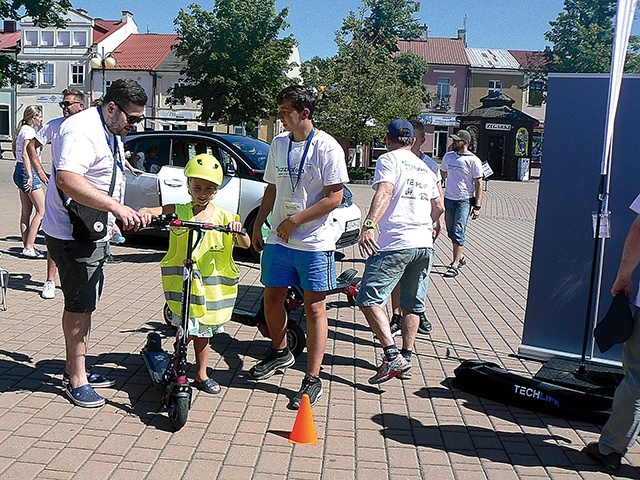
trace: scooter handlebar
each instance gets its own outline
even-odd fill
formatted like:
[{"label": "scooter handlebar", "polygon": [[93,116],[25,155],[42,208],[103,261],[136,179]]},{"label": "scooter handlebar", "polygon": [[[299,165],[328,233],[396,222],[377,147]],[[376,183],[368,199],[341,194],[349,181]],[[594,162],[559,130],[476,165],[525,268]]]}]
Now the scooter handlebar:
[{"label": "scooter handlebar", "polygon": [[209,222],[190,221],[180,220],[175,213],[165,215],[161,215],[152,218],[151,227],[160,229],[179,228],[186,228],[200,231],[209,230],[215,230],[224,233],[229,233],[246,234],[246,229],[242,228],[241,231],[235,231],[224,225],[215,225]]}]

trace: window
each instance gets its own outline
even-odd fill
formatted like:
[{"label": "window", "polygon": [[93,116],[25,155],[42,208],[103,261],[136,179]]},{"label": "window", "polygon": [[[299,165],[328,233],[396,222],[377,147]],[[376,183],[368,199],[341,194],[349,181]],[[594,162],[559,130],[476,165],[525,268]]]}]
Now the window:
[{"label": "window", "polygon": [[36,31],[25,31],[25,46],[38,46],[38,32]]},{"label": "window", "polygon": [[436,96],[435,101],[436,103],[435,108],[444,109],[450,109],[450,78],[438,78]]},{"label": "window", "polygon": [[10,125],[9,114],[10,110],[8,105],[0,105],[0,135],[11,135],[10,129]]},{"label": "window", "polygon": [[501,81],[499,80],[489,80],[489,85],[488,92],[489,94],[501,92],[502,88]]},{"label": "window", "polygon": [[73,32],[73,45],[78,46],[86,46],[87,44],[87,32],[83,31],[75,31],[77,32]]},{"label": "window", "polygon": [[71,84],[76,85],[83,85],[85,80],[84,79],[85,74],[84,73],[84,64],[78,64],[76,65],[71,65]]},{"label": "window", "polygon": [[37,72],[32,72],[34,73],[29,73],[26,78],[27,78],[28,84],[25,84],[25,87],[30,88],[34,88],[38,85],[37,76]]},{"label": "window", "polygon": [[42,46],[54,46],[54,32],[52,31],[42,31],[41,35],[42,41]]},{"label": "window", "polygon": [[539,106],[543,104],[544,98],[544,86],[543,82],[539,81],[530,81],[528,87],[528,104],[532,106]]},{"label": "window", "polygon": [[54,65],[52,64],[46,64],[44,68],[41,72],[41,84],[46,85],[54,85]]},{"label": "window", "polygon": [[57,34],[58,38],[57,43],[58,46],[70,46],[71,42],[71,33],[68,31],[61,31],[57,32]]}]

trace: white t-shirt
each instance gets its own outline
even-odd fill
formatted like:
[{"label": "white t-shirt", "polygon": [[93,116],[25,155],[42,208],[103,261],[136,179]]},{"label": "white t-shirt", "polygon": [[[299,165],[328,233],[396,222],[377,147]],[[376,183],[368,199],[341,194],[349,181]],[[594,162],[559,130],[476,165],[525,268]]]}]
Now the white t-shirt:
[{"label": "white t-shirt", "polygon": [[433,245],[432,237],[433,225],[431,218],[431,200],[439,196],[436,174],[410,150],[399,148],[381,155],[377,161],[372,187],[376,190],[381,182],[387,182],[393,184],[393,193],[388,207],[378,223],[379,233],[378,243],[381,251],[394,251],[412,248],[427,248]]},{"label": "white t-shirt", "polygon": [[[640,195],[638,195],[632,203],[629,208],[635,213],[640,215]],[[634,305],[640,307],[640,289],[639,289],[635,300]]]},{"label": "white t-shirt", "polygon": [[17,163],[23,163],[23,150],[25,142],[34,138],[36,134],[36,130],[32,126],[28,125],[23,125],[19,131],[16,140],[16,145],[15,158]]},{"label": "white t-shirt", "polygon": [[59,140],[60,128],[62,124],[68,117],[59,117],[50,121],[35,134],[35,139],[43,146],[51,142],[52,165],[57,168],[56,162],[60,155],[60,142]]},{"label": "white t-shirt", "polygon": [[[55,170],[72,172],[84,176],[91,184],[104,193],[108,193],[113,172],[113,152],[112,147],[115,143],[119,152],[119,159],[125,159],[122,138],[115,136],[104,127],[97,108],[93,107],[78,113],[68,118],[60,125],[59,136],[59,156],[52,155],[52,164]],[[45,233],[52,237],[64,240],[73,240],[72,229],[68,214],[62,203],[58,190],[55,186],[55,178],[52,171],[51,185],[45,198],[46,206],[42,226]],[[116,167],[116,178],[112,197],[122,202],[124,194],[124,176],[122,168]],[[104,239],[110,238],[111,228],[115,222],[114,216],[110,212],[107,232]]]},{"label": "white t-shirt", "polygon": [[474,179],[483,177],[481,160],[471,152],[460,155],[456,152],[451,151],[446,153],[442,161],[440,169],[447,173],[444,197],[450,200],[464,200],[475,196],[475,192]]},{"label": "white t-shirt", "polygon": [[442,179],[440,171],[440,166],[429,156],[423,152],[420,152],[420,157],[429,167],[436,175],[438,182],[441,182]]},{"label": "white t-shirt", "polygon": [[334,222],[332,213],[306,223],[298,225],[293,231],[288,243],[277,236],[276,229],[286,218],[315,204],[325,197],[324,187],[349,182],[346,165],[344,151],[338,142],[328,134],[316,129],[308,150],[302,170],[300,166],[303,154],[307,145],[307,141],[298,142],[292,141],[288,132],[276,136],[272,141],[264,175],[265,181],[276,186],[276,195],[271,220],[271,228],[266,244],[279,244],[296,250],[311,251],[335,251],[335,245],[337,222]]}]

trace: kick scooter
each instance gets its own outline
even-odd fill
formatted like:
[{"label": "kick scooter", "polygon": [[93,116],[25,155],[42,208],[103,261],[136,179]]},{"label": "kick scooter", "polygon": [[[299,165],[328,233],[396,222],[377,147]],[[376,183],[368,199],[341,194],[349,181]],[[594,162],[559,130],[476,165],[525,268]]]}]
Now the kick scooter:
[{"label": "kick scooter", "polygon": [[167,409],[170,422],[175,431],[179,430],[186,424],[191,403],[192,395],[192,388],[187,379],[187,357],[188,325],[193,267],[192,255],[195,248],[199,243],[205,231],[210,230],[216,230],[225,233],[246,233],[233,231],[226,226],[213,225],[207,222],[187,221],[179,220],[175,214],[157,216],[153,219],[152,226],[159,229],[188,229],[187,251],[184,264],[182,297],[181,308],[181,324],[177,330],[173,354],[163,350],[161,336],[156,332],[148,333],[146,345],[141,352],[142,357],[150,375],[155,388],[162,396],[162,406]]},{"label": "kick scooter", "polygon": [[[306,345],[306,336],[302,327],[289,315],[291,311],[297,310],[303,306],[304,300],[303,289],[299,286],[290,286],[288,289],[285,304],[288,319],[286,332],[287,344],[294,357],[298,356],[303,352]],[[262,299],[257,313],[238,308],[234,308],[231,320],[247,326],[256,327],[264,337],[271,338],[264,312],[264,299]],[[336,279],[336,288],[327,292],[327,294],[341,293],[345,294],[350,305],[355,307],[355,298],[358,294],[359,286],[358,282],[354,281],[357,272],[354,268],[350,268],[343,271]]]}]

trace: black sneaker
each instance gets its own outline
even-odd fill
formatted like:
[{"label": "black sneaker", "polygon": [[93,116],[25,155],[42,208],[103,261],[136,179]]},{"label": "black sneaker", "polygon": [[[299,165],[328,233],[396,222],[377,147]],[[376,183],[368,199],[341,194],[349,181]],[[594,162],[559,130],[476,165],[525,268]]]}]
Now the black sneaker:
[{"label": "black sneaker", "polygon": [[391,333],[393,337],[400,335],[401,335],[402,321],[403,318],[402,315],[393,313],[390,323],[390,327]]},{"label": "black sneaker", "polygon": [[616,452],[612,452],[606,455],[599,452],[598,442],[591,442],[583,450],[588,456],[596,462],[602,472],[610,474],[615,474],[621,469],[621,461],[622,455]]},{"label": "black sneaker", "polygon": [[418,332],[422,334],[430,334],[433,328],[431,323],[427,318],[424,313],[418,313],[419,317]]},{"label": "black sneaker", "polygon": [[302,401],[302,395],[308,394],[311,406],[314,406],[322,396],[323,392],[321,379],[308,376],[310,375],[305,375],[300,389],[296,395],[291,399],[288,405],[288,409],[298,410]]},{"label": "black sneaker", "polygon": [[256,380],[261,380],[266,379],[275,374],[278,370],[283,371],[288,367],[292,366],[295,363],[295,359],[291,352],[287,348],[287,352],[285,355],[278,357],[274,349],[270,349],[266,357],[261,361],[255,365],[249,370],[249,374]]},{"label": "black sneaker", "polygon": [[458,266],[460,268],[467,265],[467,263],[464,257],[460,259]]}]

